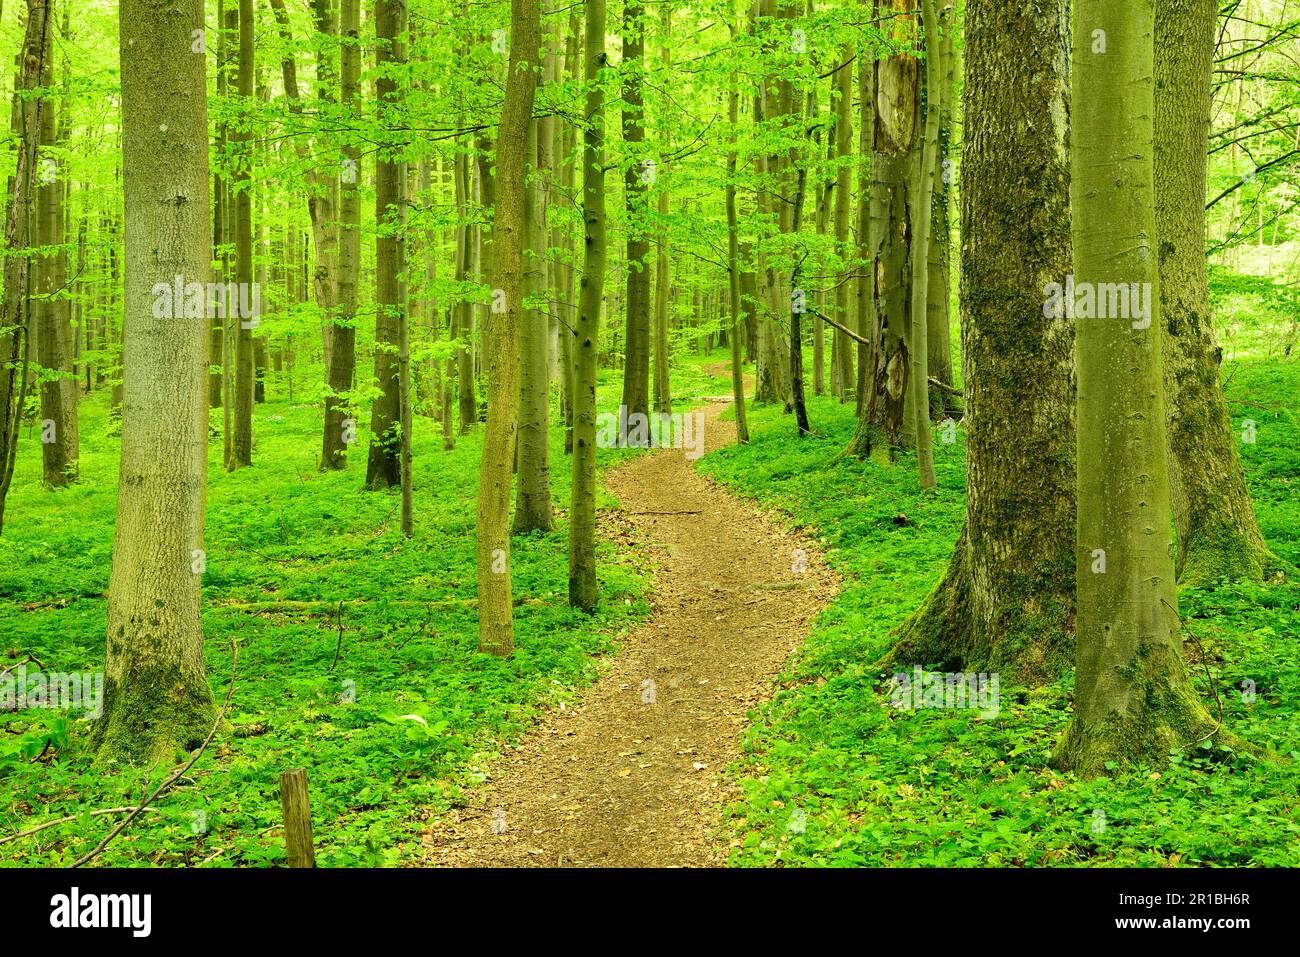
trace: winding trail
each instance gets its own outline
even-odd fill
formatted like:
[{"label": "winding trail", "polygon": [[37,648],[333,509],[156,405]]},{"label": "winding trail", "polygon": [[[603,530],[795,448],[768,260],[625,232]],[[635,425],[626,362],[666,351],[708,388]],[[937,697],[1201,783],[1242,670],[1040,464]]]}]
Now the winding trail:
[{"label": "winding trail", "polygon": [[[623,507],[600,518],[604,533],[616,532],[649,551],[656,563],[652,616],[625,639],[575,709],[554,711],[490,769],[488,781],[472,795],[476,806],[453,809],[432,824],[422,837],[420,866],[717,866],[725,863],[728,847],[721,826],[721,806],[737,792],[724,770],[738,756],[749,711],[766,699],[786,657],[802,642],[815,615],[834,597],[839,585],[809,541],[782,529],[776,522],[696,472],[681,450],[669,449],[642,455],[606,475],[606,482]],[[703,409],[707,450],[734,442],[734,425],[718,418],[727,405],[719,400]],[[807,570],[794,571],[803,558]]]}]

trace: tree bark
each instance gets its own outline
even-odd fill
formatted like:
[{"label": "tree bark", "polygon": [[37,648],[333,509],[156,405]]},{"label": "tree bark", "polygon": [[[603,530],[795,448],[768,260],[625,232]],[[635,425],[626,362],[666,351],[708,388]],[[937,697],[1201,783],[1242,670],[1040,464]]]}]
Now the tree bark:
[{"label": "tree bark", "polygon": [[[550,531],[553,525],[549,477],[549,382],[550,378],[548,309],[535,306],[523,309],[520,332],[520,399],[518,429],[517,479],[513,532]],[[530,176],[525,192],[523,215],[523,237],[528,254],[524,262],[524,290],[527,298],[542,299],[546,291],[546,189],[541,176],[550,166],[550,149],[542,141],[540,120],[532,119],[529,124],[525,147]]]},{"label": "tree bark", "polygon": [[[254,387],[254,348],[252,332],[259,319],[253,315],[244,315],[239,301],[253,302],[253,243],[252,220],[253,154],[254,136],[249,130],[239,130],[231,138],[236,142],[238,187],[235,193],[234,214],[237,294],[227,300],[226,310],[229,317],[233,298],[235,350],[233,417],[230,456],[225,465],[231,471],[252,465]],[[247,105],[254,95],[255,57],[254,39],[255,31],[253,0],[238,0],[239,29],[237,90],[242,102]]]},{"label": "tree bark", "polygon": [[586,86],[586,125],[583,131],[583,212],[585,253],[580,289],[574,365],[574,414],[569,551],[569,601],[571,606],[588,611],[595,609],[598,598],[595,556],[595,515],[596,381],[600,315],[606,267],[606,209],[604,183],[604,95],[599,76],[606,64],[605,36],[606,0],[587,0],[585,11],[584,79]]},{"label": "tree bark", "polygon": [[[899,630],[889,659],[894,665],[935,664],[942,668],[997,671],[1028,684],[1047,683],[1069,668],[1073,660],[1075,480],[1074,457],[1073,325],[1069,318],[1044,316],[1043,291],[1046,284],[1062,282],[1070,267],[1068,1],[1035,0],[1010,14],[997,0],[975,0],[966,8],[965,148],[961,182],[962,255],[962,354],[965,365],[967,481],[966,523],[943,578],[914,615]],[[1024,70],[1025,49],[1040,51],[1037,70]]]},{"label": "tree bark", "polygon": [[505,99],[498,131],[496,158],[500,187],[496,204],[488,277],[494,291],[484,337],[487,364],[489,404],[479,476],[477,508],[477,566],[479,625],[479,651],[507,657],[513,648],[509,523],[510,497],[515,446],[519,380],[517,327],[523,304],[523,266],[526,141],[535,96],[540,42],[540,8],[538,0],[511,0],[511,39]]},{"label": "tree bark", "polygon": [[[29,369],[35,330],[29,294],[32,278],[30,245],[34,230],[33,215],[40,117],[45,101],[43,96],[15,96],[13,117],[18,141],[15,170],[5,226],[5,250],[23,252],[4,257],[3,321],[0,325],[0,532],[3,528],[5,504],[13,476],[23,410],[27,396]],[[41,89],[48,44],[47,35],[52,28],[47,0],[28,0],[25,31],[15,78],[16,93]]]},{"label": "tree bark", "polygon": [[1156,0],[1155,193],[1164,342],[1164,373],[1171,487],[1177,546],[1177,574],[1182,585],[1201,585],[1220,578],[1259,580],[1278,562],[1267,549],[1254,514],[1241,467],[1237,434],[1232,426],[1219,374],[1221,351],[1216,343],[1210,313],[1205,257],[1207,148],[1217,13],[1215,0]]},{"label": "tree bark", "polygon": [[119,7],[123,129],[124,250],[126,263],[122,437],[116,525],[108,598],[103,711],[96,733],[99,763],[169,761],[177,748],[197,747],[212,726],[215,708],[205,672],[200,614],[206,474],[208,329],[203,317],[177,318],[154,315],[154,284],[170,285],[178,274],[187,282],[206,282],[209,272],[209,153],[205,58],[191,52],[192,32],[204,26],[201,0],[122,0]]},{"label": "tree bark", "polygon": [[[401,160],[382,150],[376,154],[375,220],[376,224],[376,302],[374,378],[380,392],[371,406],[371,437],[368,456],[366,485],[371,490],[402,486],[402,423],[405,416],[402,400],[402,328],[406,320],[403,272],[405,266],[404,213],[405,168]],[[385,34],[377,34],[375,89],[380,126],[388,126],[398,92],[393,70],[404,61],[404,53],[397,41],[400,0],[375,0],[376,30],[382,24]]]},{"label": "tree bark", "polygon": [[1154,172],[1154,0],[1077,0],[1074,23],[1072,114],[1072,198],[1075,287],[1095,290],[1101,283],[1143,283],[1150,292],[1150,314],[1076,315],[1078,517],[1076,564],[1078,649],[1073,718],[1053,757],[1056,764],[1084,775],[1103,774],[1107,762],[1164,766],[1170,751],[1210,737],[1217,729],[1197,698],[1185,671],[1175,586],[1158,289]]},{"label": "tree bark", "polygon": [[[34,286],[36,298],[31,310],[37,330],[37,358],[46,375],[40,386],[40,404],[43,480],[48,487],[64,487],[77,479],[79,442],[77,409],[78,385],[73,364],[74,338],[70,320],[69,303],[64,290],[67,278],[63,200],[68,186],[57,153],[65,126],[60,108],[57,124],[54,103],[46,101],[40,112],[40,133],[39,184],[36,191],[35,244],[47,250],[38,261]],[[55,13],[51,0],[51,28],[46,30],[47,49],[43,58],[42,86],[49,90],[54,87],[53,20]]]},{"label": "tree bark", "polygon": [[[626,251],[625,353],[622,399],[628,418],[638,414],[648,420],[650,409],[650,292],[649,247],[646,232],[646,180],[654,176],[642,153],[645,135],[642,75],[644,68],[644,6],[642,0],[626,0],[624,5],[621,71],[623,105],[621,113],[623,141],[630,159],[624,177],[624,190],[627,236]],[[637,430],[628,430],[630,435],[641,436]]]}]

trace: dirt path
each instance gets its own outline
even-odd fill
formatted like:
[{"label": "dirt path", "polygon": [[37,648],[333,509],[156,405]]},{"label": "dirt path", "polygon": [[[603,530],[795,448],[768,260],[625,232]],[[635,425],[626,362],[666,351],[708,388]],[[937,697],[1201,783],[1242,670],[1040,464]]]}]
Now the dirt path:
[{"label": "dirt path", "polygon": [[[838,585],[809,542],[791,534],[697,473],[680,450],[665,450],[640,457],[607,475],[607,484],[623,504],[620,513],[602,518],[647,547],[656,564],[653,616],[627,638],[576,709],[553,712],[489,772],[489,781],[474,795],[476,808],[453,809],[425,833],[422,866],[704,866],[725,864],[725,838],[720,832],[720,806],[735,794],[722,772],[737,757],[749,710],[765,700],[785,658],[802,641],[814,616],[833,597]],[[734,426],[718,418],[727,405],[719,401],[704,410],[707,449],[734,442]],[[801,548],[806,556],[807,571],[794,572]]]}]

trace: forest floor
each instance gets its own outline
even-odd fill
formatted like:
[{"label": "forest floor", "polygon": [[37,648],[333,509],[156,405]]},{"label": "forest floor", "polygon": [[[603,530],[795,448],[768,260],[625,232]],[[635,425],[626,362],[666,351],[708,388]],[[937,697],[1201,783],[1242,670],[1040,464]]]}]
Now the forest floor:
[{"label": "forest floor", "polygon": [[[627,638],[576,708],[556,709],[489,771],[489,782],[467,803],[438,818],[424,835],[423,866],[704,866],[725,864],[730,842],[721,827],[721,806],[739,796],[725,769],[741,756],[741,737],[753,708],[770,695],[774,676],[838,589],[838,579],[823,564],[814,546],[698,473],[680,449],[666,449],[636,458],[607,474],[606,485],[622,504],[613,519],[628,542],[654,556],[654,596],[651,617]],[[726,404],[713,402],[701,409],[707,451],[735,442],[734,424],[720,419]]]}]

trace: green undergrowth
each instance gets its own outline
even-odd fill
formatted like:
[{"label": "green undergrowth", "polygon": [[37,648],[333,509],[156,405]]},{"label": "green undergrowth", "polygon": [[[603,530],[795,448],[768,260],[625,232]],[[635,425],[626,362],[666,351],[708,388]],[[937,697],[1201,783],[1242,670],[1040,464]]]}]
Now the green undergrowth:
[{"label": "green undergrowth", "polygon": [[[229,475],[220,466],[220,436],[211,438],[203,618],[209,676],[218,702],[226,695],[233,642],[240,653],[228,725],[186,778],[110,846],[97,862],[107,865],[268,865],[284,860],[277,778],[284,768],[307,767],[319,864],[326,866],[397,863],[428,815],[446,809],[482,778],[485,763],[549,707],[557,707],[597,675],[600,656],[648,612],[646,571],[642,557],[609,539],[598,544],[601,608],[590,618],[567,607],[566,523],[571,472],[558,427],[552,434],[552,485],[558,520],[556,532],[514,538],[512,561],[516,607],[516,655],[505,661],[477,653],[473,525],[481,433],[460,437],[454,451],[444,453],[437,424],[418,418],[414,435],[415,535],[409,542],[400,536],[398,494],[363,491],[367,433],[360,432],[346,472],[318,474],[320,405],[289,401],[273,383],[269,402],[257,407],[255,466]],[[57,493],[41,489],[35,433],[21,451],[0,552],[0,669],[31,656],[53,672],[97,671],[101,668],[116,495],[118,443],[102,392],[82,402],[82,481]],[[0,713],[0,837],[59,817],[82,815],[72,822],[0,846],[0,865],[64,865],[94,846],[116,819],[86,816],[91,810],[137,803],[147,779],[158,782],[170,766],[104,776],[90,767],[89,724],[78,712],[35,708]],[[695,366],[685,365],[673,385],[684,403],[706,393],[711,383]],[[616,412],[622,377],[608,370],[600,375],[599,410]],[[638,452],[601,449],[601,469]],[[602,491],[601,508],[616,504]]]},{"label": "green undergrowth", "polygon": [[[1300,863],[1300,762],[1300,671],[1300,584],[1222,584],[1181,594],[1181,614],[1197,638],[1186,646],[1197,690],[1209,711],[1241,738],[1283,756],[1274,763],[1218,748],[1195,748],[1172,756],[1167,768],[1140,768],[1085,782],[1047,767],[1051,750],[1067,723],[1072,674],[1043,689],[1001,686],[998,716],[987,718],[973,710],[893,708],[889,675],[871,667],[888,646],[888,634],[919,604],[945,569],[964,514],[963,428],[951,446],[935,441],[938,493],[920,496],[913,457],[889,467],[840,457],[853,431],[853,408],[824,397],[809,400],[815,437],[796,439],[793,418],[774,406],[748,408],[753,443],[707,455],[700,468],[739,493],[783,510],[791,523],[818,536],[844,587],[779,680],[773,700],[754,714],[739,767],[744,798],[731,808],[735,865],[845,866],[1295,866]],[[1233,364],[1227,371],[1234,424],[1251,417],[1258,424],[1256,441],[1241,448],[1264,535],[1276,553],[1294,563],[1300,558],[1300,432],[1296,419],[1300,361]]]}]

